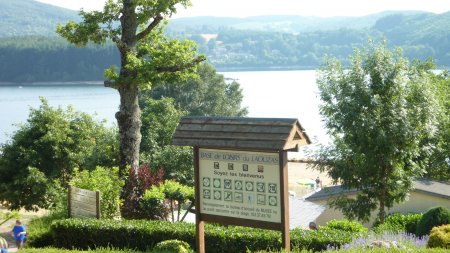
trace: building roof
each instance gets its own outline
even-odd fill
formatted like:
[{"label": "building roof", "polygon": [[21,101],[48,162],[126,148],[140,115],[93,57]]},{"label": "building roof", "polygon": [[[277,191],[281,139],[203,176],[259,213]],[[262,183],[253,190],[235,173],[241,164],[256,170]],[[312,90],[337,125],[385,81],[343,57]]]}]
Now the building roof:
[{"label": "building roof", "polygon": [[414,191],[419,192],[427,193],[435,196],[444,198],[449,199],[450,199],[450,183],[448,182],[441,182],[430,180],[424,179],[420,179],[422,180],[416,180],[415,183],[415,187]]},{"label": "building roof", "polygon": [[284,150],[288,151],[297,150],[301,146],[312,143],[297,119],[281,118],[254,118],[232,117],[183,117],[180,122],[173,137],[173,144],[181,146],[190,146],[214,148],[248,149],[277,151]]},{"label": "building roof", "polygon": [[[414,187],[413,191],[427,194],[443,198],[450,199],[450,184],[447,182],[441,182],[430,180],[424,179],[414,180]],[[328,198],[342,194],[346,194],[347,195],[352,194],[356,194],[358,191],[354,189],[345,189],[339,185],[335,186],[326,187],[320,191],[316,192],[305,198],[307,200],[311,201],[328,199]]]}]

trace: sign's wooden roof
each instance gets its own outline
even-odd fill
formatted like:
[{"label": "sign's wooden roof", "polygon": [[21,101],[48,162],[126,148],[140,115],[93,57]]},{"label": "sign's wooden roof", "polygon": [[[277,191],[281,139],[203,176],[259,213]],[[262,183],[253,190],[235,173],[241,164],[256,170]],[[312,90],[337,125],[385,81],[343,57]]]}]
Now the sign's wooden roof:
[{"label": "sign's wooden roof", "polygon": [[245,149],[278,151],[283,150],[297,150],[299,146],[310,144],[311,142],[305,131],[301,126],[297,119],[281,118],[255,118],[233,117],[183,117],[180,122],[173,137],[173,144],[181,146],[192,146],[214,148]]}]

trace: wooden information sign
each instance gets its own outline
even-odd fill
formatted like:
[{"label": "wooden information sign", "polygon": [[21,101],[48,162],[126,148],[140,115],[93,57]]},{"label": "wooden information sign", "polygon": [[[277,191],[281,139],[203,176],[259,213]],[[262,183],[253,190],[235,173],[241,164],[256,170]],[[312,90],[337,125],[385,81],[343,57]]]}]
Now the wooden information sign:
[{"label": "wooden information sign", "polygon": [[236,118],[231,117],[183,117],[174,135],[173,144],[183,146],[194,146],[196,233],[197,252],[205,253],[204,228],[204,222],[212,222],[227,225],[236,225],[282,231],[282,243],[287,253],[290,251],[290,241],[289,220],[287,151],[295,151],[300,146],[311,143],[297,119]]},{"label": "wooden information sign", "polygon": [[68,203],[69,217],[78,218],[95,218],[100,219],[100,195],[99,191],[92,191],[79,188],[69,185],[68,198]]}]

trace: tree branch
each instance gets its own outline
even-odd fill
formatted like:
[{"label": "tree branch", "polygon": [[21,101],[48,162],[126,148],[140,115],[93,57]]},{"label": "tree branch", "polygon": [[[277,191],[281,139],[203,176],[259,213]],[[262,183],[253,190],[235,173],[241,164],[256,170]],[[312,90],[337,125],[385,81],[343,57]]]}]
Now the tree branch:
[{"label": "tree branch", "polygon": [[148,27],[136,35],[136,41],[138,41],[146,37],[163,19],[163,16],[160,14],[158,14],[148,26]]},{"label": "tree branch", "polygon": [[[114,43],[116,43],[116,44],[120,51],[125,50],[127,49],[127,45],[117,36],[113,35],[111,35],[111,38]],[[124,52],[126,51],[122,51]]]},{"label": "tree branch", "polygon": [[179,71],[192,67],[197,64],[205,60],[205,58],[203,57],[198,57],[191,62],[184,65],[165,66],[159,67],[155,70],[158,72],[174,72]]},{"label": "tree branch", "polygon": [[108,80],[104,81],[104,87],[106,87],[113,88],[114,82],[110,81],[111,80]]}]

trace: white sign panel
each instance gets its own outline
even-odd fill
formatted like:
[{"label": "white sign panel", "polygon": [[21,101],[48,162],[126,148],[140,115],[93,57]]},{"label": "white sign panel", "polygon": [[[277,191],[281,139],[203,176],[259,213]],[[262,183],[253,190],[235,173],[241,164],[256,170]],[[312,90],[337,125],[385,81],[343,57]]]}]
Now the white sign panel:
[{"label": "white sign panel", "polygon": [[204,149],[199,149],[200,200],[200,212],[204,214],[208,214],[239,218],[281,223],[280,184],[280,162],[278,153],[271,153]]}]

